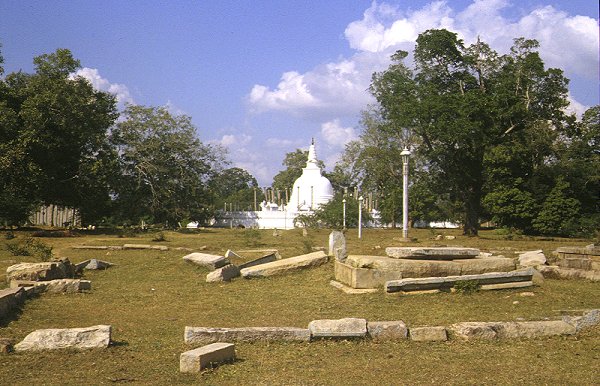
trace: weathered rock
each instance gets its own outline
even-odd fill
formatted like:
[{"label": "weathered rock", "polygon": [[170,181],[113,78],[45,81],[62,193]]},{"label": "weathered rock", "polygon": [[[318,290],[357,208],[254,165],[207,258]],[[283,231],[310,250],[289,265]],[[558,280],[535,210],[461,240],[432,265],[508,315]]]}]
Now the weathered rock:
[{"label": "weathered rock", "polygon": [[110,248],[107,246],[96,246],[84,245],[80,245],[78,246],[74,246],[70,248],[74,249],[91,250],[106,250]]},{"label": "weathered rock", "polygon": [[576,333],[576,327],[563,321],[522,321],[520,322],[467,322],[455,324],[450,327],[457,337],[467,340],[476,339],[501,339],[532,338],[561,335],[572,335]]},{"label": "weathered rock", "polygon": [[229,341],[240,342],[269,341],[303,341],[305,342],[310,340],[310,333],[308,329],[289,327],[255,327],[233,328],[190,327],[186,325],[184,335],[184,342],[190,344],[205,344],[217,342],[225,342]]},{"label": "weathered rock", "polygon": [[563,321],[564,321],[574,326],[577,332],[591,327],[600,324],[600,309],[585,310],[582,315],[574,317],[568,316],[563,317]]},{"label": "weathered rock", "polygon": [[271,262],[273,262],[277,260],[279,260],[277,254],[275,253],[271,253],[261,257],[244,263],[239,265],[240,270],[246,268]]},{"label": "weathered rock", "polygon": [[447,332],[445,327],[441,326],[435,326],[433,327],[425,326],[423,327],[415,327],[409,329],[409,336],[412,341],[428,342],[437,341],[447,341]]},{"label": "weathered rock", "polygon": [[450,235],[446,235],[444,238],[447,240],[455,240],[456,238],[456,236]]},{"label": "weathered rock", "polygon": [[180,372],[185,373],[195,373],[199,372],[203,369],[221,363],[233,361],[235,358],[235,349],[234,344],[228,343],[214,343],[192,350],[184,352],[180,356]]},{"label": "weathered rock", "polygon": [[200,253],[195,252],[187,255],[183,257],[183,260],[214,270],[215,269],[220,268],[230,263],[228,259],[223,256]]},{"label": "weathered rock", "polygon": [[386,292],[404,292],[428,290],[435,289],[448,290],[453,287],[458,282],[471,281],[475,281],[480,285],[492,285],[515,282],[531,282],[533,274],[533,269],[529,269],[520,271],[486,273],[478,275],[468,275],[440,277],[418,278],[410,278],[390,281],[386,282],[385,287]]},{"label": "weathered rock", "polygon": [[389,257],[401,259],[415,259],[438,260],[446,260],[461,259],[474,258],[478,256],[480,252],[478,249],[473,248],[451,247],[386,247],[386,253]]},{"label": "weathered rock", "polygon": [[537,250],[533,251],[529,251],[521,252],[518,257],[519,265],[523,267],[533,267],[546,264],[547,260],[542,250]]},{"label": "weathered rock", "polygon": [[537,268],[544,278],[571,279],[584,279],[596,282],[596,281],[600,281],[600,271],[567,268],[563,268],[556,266],[538,266]]},{"label": "weathered rock", "polygon": [[367,322],[365,319],[355,318],[344,318],[335,320],[330,319],[316,320],[310,322],[308,328],[311,334],[311,338],[350,338],[365,337],[367,333]]},{"label": "weathered rock", "polygon": [[26,298],[26,294],[24,289],[20,288],[10,288],[6,289],[0,289],[0,319],[7,316],[14,310],[21,306],[24,302]]},{"label": "weathered rock", "polygon": [[24,280],[41,281],[59,279],[70,277],[72,277],[74,272],[74,268],[67,258],[62,261],[58,261],[34,263],[21,263],[9,266],[6,272],[6,279],[8,283],[13,280]]},{"label": "weathered rock", "polygon": [[336,260],[343,262],[348,256],[346,248],[346,241],[343,232],[339,231],[332,231],[329,236],[329,244],[328,255],[335,257]]},{"label": "weathered rock", "polygon": [[21,287],[28,288],[32,288],[32,293],[37,294],[44,292],[53,293],[76,293],[91,290],[91,281],[79,279],[58,279],[54,280],[40,282],[19,280],[11,281],[11,288],[17,288]]},{"label": "weathered rock", "polygon": [[84,269],[91,270],[104,270],[114,265],[113,263],[108,262],[96,259],[90,259],[83,261],[74,265],[77,271],[80,271]]},{"label": "weathered rock", "polygon": [[273,232],[273,236],[275,237],[279,237],[283,234],[282,233],[280,230],[276,229],[274,229]]},{"label": "weathered rock", "polygon": [[368,333],[372,340],[376,342],[391,341],[396,341],[403,340],[407,339],[408,329],[403,321],[377,321],[373,322],[369,321],[367,324]]},{"label": "weathered rock", "polygon": [[98,325],[85,328],[59,329],[47,329],[37,330],[27,335],[23,341],[14,346],[15,351],[34,351],[60,349],[68,348],[79,349],[106,348],[110,344],[111,338],[111,325]]},{"label": "weathered rock", "polygon": [[12,351],[13,351],[13,342],[11,339],[5,338],[0,338],[0,354],[6,354]]},{"label": "weathered rock", "polygon": [[282,274],[302,269],[314,267],[324,264],[327,260],[327,255],[323,251],[319,252],[315,252],[290,258],[278,260],[276,261],[242,269],[240,274],[245,278],[265,277]]},{"label": "weathered rock", "polygon": [[240,268],[232,264],[227,265],[217,269],[207,274],[206,279],[207,282],[218,282],[229,281],[234,278],[240,276]]}]

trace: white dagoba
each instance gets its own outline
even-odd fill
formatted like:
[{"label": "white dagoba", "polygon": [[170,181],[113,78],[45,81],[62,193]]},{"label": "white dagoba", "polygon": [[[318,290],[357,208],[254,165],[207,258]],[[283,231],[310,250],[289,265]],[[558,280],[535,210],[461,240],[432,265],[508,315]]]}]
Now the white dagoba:
[{"label": "white dagoba", "polygon": [[315,148],[314,138],[309,148],[308,158],[306,166],[303,170],[302,174],[295,182],[293,186],[291,197],[287,205],[287,213],[295,213],[315,210],[320,206],[329,202],[333,197],[333,188],[329,180],[321,174],[321,170],[319,166]]}]

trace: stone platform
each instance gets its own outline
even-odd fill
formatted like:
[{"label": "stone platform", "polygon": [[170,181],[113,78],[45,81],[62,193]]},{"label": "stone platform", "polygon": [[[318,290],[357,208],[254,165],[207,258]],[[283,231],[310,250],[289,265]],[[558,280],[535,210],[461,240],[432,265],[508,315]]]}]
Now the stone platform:
[{"label": "stone platform", "polygon": [[585,247],[560,247],[555,252],[558,258],[558,266],[562,268],[577,269],[588,271],[600,271],[600,247],[593,244]]},{"label": "stone platform", "polygon": [[417,260],[393,258],[382,256],[350,255],[343,263],[336,260],[334,264],[335,280],[353,288],[376,288],[384,286],[387,281],[411,278],[438,277],[468,275],[496,272],[508,272],[517,269],[514,259],[502,257],[479,257],[463,259],[456,259],[451,261],[441,260]]}]

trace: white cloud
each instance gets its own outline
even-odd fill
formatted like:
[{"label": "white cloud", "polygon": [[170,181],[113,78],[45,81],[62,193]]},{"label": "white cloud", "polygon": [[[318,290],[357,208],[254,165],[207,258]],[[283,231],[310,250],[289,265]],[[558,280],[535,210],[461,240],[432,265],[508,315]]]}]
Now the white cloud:
[{"label": "white cloud", "polygon": [[417,35],[430,28],[444,28],[454,31],[468,44],[474,43],[478,36],[501,54],[507,53],[515,38],[522,37],[537,39],[540,43],[539,51],[547,66],[562,68],[567,77],[579,76],[594,82],[597,88],[599,63],[598,52],[598,20],[585,16],[571,16],[550,6],[538,7],[518,17],[508,18],[502,15],[521,4],[512,5],[508,0],[475,0],[462,10],[452,9],[447,1],[435,1],[415,10],[402,11],[398,7],[383,3],[374,2],[364,13],[362,19],[349,23],[344,33],[349,45],[355,52],[351,57],[319,65],[304,74],[294,71],[284,73],[275,89],[262,85],[254,85],[247,99],[251,110],[255,112],[278,111],[309,117],[317,115],[322,119],[332,119],[336,117],[357,117],[360,110],[374,101],[368,92],[372,73],[387,68],[390,55],[398,49],[412,51]]},{"label": "white cloud", "polygon": [[[252,138],[250,135],[245,134],[237,135],[231,134],[227,134],[222,136],[221,140],[211,141],[212,142],[217,143],[222,146],[230,148],[234,146],[237,147],[241,147],[246,145],[251,142]],[[240,149],[231,149],[237,151]]]},{"label": "white cloud", "polygon": [[355,129],[350,127],[342,127],[340,123],[339,119],[335,119],[335,120],[323,123],[321,126],[321,135],[327,144],[331,145],[335,147],[343,147],[347,143],[358,138]]},{"label": "white cloud", "polygon": [[590,106],[587,106],[583,104],[578,101],[569,93],[568,97],[570,104],[565,110],[568,114],[574,114],[579,118],[581,118],[583,114]]},{"label": "white cloud", "polygon": [[71,77],[81,76],[89,81],[95,89],[113,94],[116,96],[120,108],[123,108],[126,103],[135,103],[126,85],[113,83],[102,77],[97,69],[84,67],[75,72]]},{"label": "white cloud", "polygon": [[287,139],[273,138],[269,138],[265,141],[267,145],[273,147],[289,147],[298,142]]}]

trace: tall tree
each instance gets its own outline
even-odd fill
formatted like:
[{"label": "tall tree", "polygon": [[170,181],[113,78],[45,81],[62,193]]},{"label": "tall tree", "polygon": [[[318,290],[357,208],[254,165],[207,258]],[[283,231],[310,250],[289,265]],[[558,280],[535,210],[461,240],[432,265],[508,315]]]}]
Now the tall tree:
[{"label": "tall tree", "polygon": [[374,74],[371,89],[381,107],[383,117],[397,128],[407,128],[420,138],[420,145],[415,150],[427,160],[426,167],[437,181],[436,186],[443,186],[443,192],[450,196],[451,201],[461,201],[463,208],[464,235],[476,235],[478,231],[486,174],[485,155],[495,147],[510,142],[517,133],[528,130],[541,122],[550,122],[553,127],[562,127],[565,121],[563,110],[567,105],[567,80],[559,69],[546,69],[537,52],[538,42],[517,38],[509,54],[501,56],[480,40],[468,47],[452,32],[445,30],[429,30],[419,35],[414,53],[415,63],[414,71],[403,62],[409,54],[401,50],[392,56],[393,63],[387,70]]},{"label": "tall tree", "polygon": [[263,194],[262,190],[258,188],[258,184],[255,178],[245,170],[237,167],[233,167],[224,170],[215,175],[210,182],[210,188],[215,197],[214,200],[214,205],[217,209],[223,207],[225,203],[229,204],[233,204],[240,210],[254,210],[255,198],[257,203],[263,202]]},{"label": "tall tree", "polygon": [[108,202],[108,187],[105,179],[97,178],[107,171],[106,167],[112,154],[108,145],[107,132],[118,116],[114,96],[95,90],[88,81],[80,77],[74,78],[70,76],[80,65],[68,49],[59,49],[55,52],[34,58],[35,74],[25,74],[21,72],[10,74],[0,82],[0,105],[2,125],[0,125],[0,176],[3,205],[14,219],[20,221],[39,202],[75,207],[81,209],[84,220],[96,216],[94,212],[102,207],[102,203]]},{"label": "tall tree", "polygon": [[156,223],[168,223],[172,226],[185,219],[199,221],[204,221],[212,215],[212,195],[208,188],[208,182],[223,164],[221,150],[201,143],[196,134],[196,130],[189,116],[181,115],[174,116],[165,107],[150,107],[129,105],[123,115],[124,119],[116,125],[112,133],[112,141],[117,146],[122,174],[115,188],[116,202],[121,214],[121,219],[136,222],[143,219]]}]

